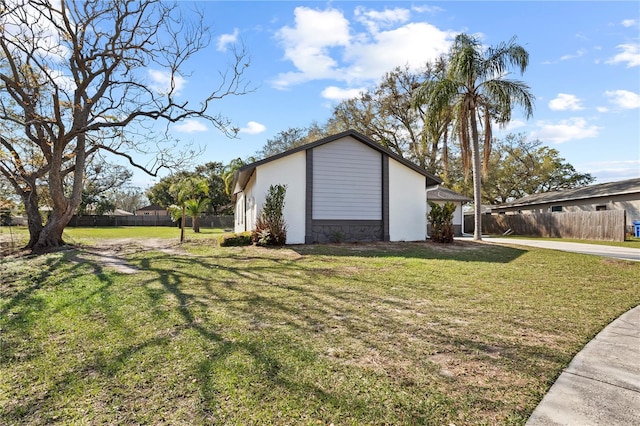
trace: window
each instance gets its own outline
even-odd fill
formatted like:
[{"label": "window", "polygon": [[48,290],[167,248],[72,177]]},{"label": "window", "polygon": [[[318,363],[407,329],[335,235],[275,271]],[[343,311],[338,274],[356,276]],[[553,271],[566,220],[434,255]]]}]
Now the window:
[{"label": "window", "polygon": [[551,212],[562,212],[563,210],[562,206],[552,206],[551,208]]},{"label": "window", "polygon": [[607,210],[607,206],[605,205],[597,205],[596,207],[596,211],[603,211]]}]

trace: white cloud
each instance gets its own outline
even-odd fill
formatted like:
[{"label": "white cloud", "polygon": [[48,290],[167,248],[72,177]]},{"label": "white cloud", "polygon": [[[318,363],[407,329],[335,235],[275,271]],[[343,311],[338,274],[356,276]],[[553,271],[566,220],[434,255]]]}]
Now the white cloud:
[{"label": "white cloud", "polygon": [[609,108],[602,106],[600,106],[596,108],[597,111],[601,113],[605,113],[609,111]]},{"label": "white cloud", "polygon": [[577,53],[564,55],[560,57],[560,60],[565,60],[574,59],[585,55],[588,52],[584,49],[581,49],[576,52]]},{"label": "white cloud", "polygon": [[637,24],[639,22],[634,19],[626,19],[621,22],[621,24],[622,26],[627,27],[631,27],[637,25]]},{"label": "white cloud", "polygon": [[186,119],[181,123],[174,125],[173,129],[179,132],[188,133],[203,132],[208,130],[207,126],[201,122],[194,119]]},{"label": "white cloud", "polygon": [[[171,73],[167,71],[155,70],[151,69],[147,71],[151,80],[150,87],[157,92],[161,94],[168,94],[171,90]],[[178,75],[174,75],[173,82],[174,87],[173,90],[173,94],[178,95],[186,83],[185,79]]]},{"label": "white cloud", "polygon": [[633,109],[640,108],[640,95],[637,93],[625,90],[618,90],[614,91],[607,91],[603,94],[610,99],[610,102],[621,108],[626,109]]},{"label": "white cloud", "polygon": [[355,9],[356,20],[366,26],[370,33],[377,33],[380,28],[390,28],[395,24],[408,22],[410,15],[410,11],[404,8],[386,9],[384,11],[368,10],[361,6],[360,6]]},{"label": "white cloud", "polygon": [[569,110],[574,111],[583,109],[580,99],[574,95],[569,94],[559,93],[556,98],[549,101],[548,105],[551,110],[556,111],[564,111]]},{"label": "white cloud", "polygon": [[236,27],[232,34],[223,34],[218,37],[217,44],[217,50],[220,51],[225,52],[228,46],[233,44],[237,42],[239,31]]},{"label": "white cloud", "polygon": [[555,123],[547,121],[538,121],[537,128],[531,136],[534,139],[539,139],[544,142],[561,143],[573,140],[577,140],[597,137],[601,128],[597,126],[589,124],[584,118],[578,117],[574,117],[569,119],[560,121]]},{"label": "white cloud", "polygon": [[341,101],[346,99],[355,98],[366,90],[366,88],[357,88],[345,89],[334,86],[329,86],[322,91],[321,96],[324,98],[335,101]]},{"label": "white cloud", "polygon": [[597,178],[597,183],[601,183],[636,178],[640,177],[640,160],[621,160],[617,161],[591,162],[575,167],[584,173],[589,173]]},{"label": "white cloud", "polygon": [[260,123],[253,121],[249,121],[246,126],[247,127],[240,128],[239,132],[248,134],[252,135],[259,134],[265,131],[267,127]]},{"label": "white cloud", "polygon": [[296,70],[278,75],[273,84],[275,88],[284,88],[308,81],[322,79],[331,79],[359,84],[375,82],[386,72],[390,71],[395,67],[407,64],[413,68],[423,66],[428,61],[446,52],[456,34],[452,32],[443,31],[425,22],[404,24],[409,18],[409,11],[404,9],[387,9],[381,12],[360,8],[356,9],[357,19],[365,24],[363,32],[357,32],[341,12],[335,9],[317,10],[302,6],[295,9],[295,26],[285,26],[278,31],[277,36],[284,49],[284,58],[292,62]]},{"label": "white cloud", "polygon": [[413,5],[415,6],[412,6],[412,10],[417,12],[420,13],[430,13],[434,14],[437,13],[442,12],[446,9],[436,6],[426,6],[428,5],[417,6]]},{"label": "white cloud", "polygon": [[614,64],[621,63],[626,63],[628,68],[638,66],[640,66],[640,44],[624,44],[616,46],[623,51],[612,58],[606,61],[606,63]]},{"label": "white cloud", "polygon": [[424,66],[426,62],[447,52],[452,40],[456,34],[440,30],[432,25],[425,23],[410,23],[396,29],[379,32],[371,39],[358,40],[349,46],[345,53],[345,59],[351,63],[345,74],[347,81],[352,79],[374,81],[378,79],[387,72],[398,66],[409,65],[412,69]]},{"label": "white cloud", "polygon": [[285,87],[292,83],[296,83],[309,80],[335,77],[337,63],[330,54],[329,49],[340,46],[346,46],[349,42],[349,24],[340,11],[333,9],[322,11],[315,10],[305,7],[296,7],[295,12],[295,27],[285,26],[278,31],[277,35],[285,49],[285,59],[290,60],[299,72],[282,74],[275,86]]}]

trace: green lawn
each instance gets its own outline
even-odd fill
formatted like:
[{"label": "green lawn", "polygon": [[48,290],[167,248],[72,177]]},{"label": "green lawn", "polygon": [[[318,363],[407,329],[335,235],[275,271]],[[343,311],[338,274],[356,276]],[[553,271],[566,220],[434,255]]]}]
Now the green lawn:
[{"label": "green lawn", "polygon": [[37,257],[0,259],[0,424],[311,424],[523,424],[553,381],[583,345],[613,319],[640,302],[640,264],[540,249],[521,249],[465,242],[446,245],[419,243],[294,246],[282,249],[221,248],[211,243],[214,232],[185,244],[186,253],[122,250],[118,255],[140,271],[134,274],[117,273],[90,255],[100,241],[95,235],[69,229],[69,236],[86,247]]},{"label": "green lawn", "polygon": [[[63,234],[63,240],[68,243],[75,244],[88,244],[93,243],[102,239],[120,239],[125,238],[144,239],[153,238],[174,239],[179,240],[180,236],[180,229],[177,227],[140,227],[99,227],[81,228],[67,227]],[[14,246],[18,248],[25,245],[28,241],[28,231],[26,227],[18,226],[13,227],[0,227],[0,242],[7,244],[12,240]],[[203,239],[214,239],[224,233],[223,229],[201,228],[201,233],[194,233],[189,227],[185,231],[185,237],[186,241]]]}]

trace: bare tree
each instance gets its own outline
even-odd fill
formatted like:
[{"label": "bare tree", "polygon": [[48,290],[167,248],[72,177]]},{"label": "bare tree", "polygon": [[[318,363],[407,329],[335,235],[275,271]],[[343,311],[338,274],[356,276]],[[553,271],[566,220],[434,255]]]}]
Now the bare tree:
[{"label": "bare tree", "polygon": [[[196,104],[182,100],[179,94],[185,64],[192,56],[206,48],[210,40],[209,29],[204,26],[201,12],[194,11],[183,17],[178,7],[159,0],[88,0],[82,1],[12,0],[0,4],[0,160],[0,172],[11,184],[24,203],[30,232],[29,248],[42,249],[63,245],[62,232],[80,203],[87,158],[101,150],[126,158],[130,164],[155,176],[161,168],[168,166],[183,155],[171,155],[176,143],[168,137],[168,124],[188,118],[204,118],[230,137],[237,132],[226,117],[208,112],[211,103],[227,96],[247,93],[248,89],[242,75],[249,62],[244,48],[233,50],[232,62],[216,78],[215,87]],[[39,210],[38,182],[47,182],[53,209],[44,226]],[[166,87],[157,87],[149,78],[149,71],[163,72],[166,77]],[[157,154],[152,162],[137,162],[139,152]],[[164,131],[154,131],[157,122],[165,122]],[[71,189],[65,192],[64,180],[71,181]]]}]

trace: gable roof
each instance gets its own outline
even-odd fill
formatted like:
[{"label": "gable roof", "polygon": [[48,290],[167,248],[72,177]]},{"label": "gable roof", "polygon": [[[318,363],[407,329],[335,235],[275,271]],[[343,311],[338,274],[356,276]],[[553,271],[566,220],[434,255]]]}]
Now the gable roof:
[{"label": "gable roof", "polygon": [[167,209],[157,204],[152,204],[148,206],[147,206],[137,209],[137,211],[166,211]]},{"label": "gable roof", "polygon": [[233,186],[235,194],[243,190],[253,173],[257,167],[293,154],[333,142],[339,139],[349,136],[366,145],[382,153],[387,155],[395,160],[426,177],[427,186],[441,183],[442,180],[426,171],[415,164],[403,158],[358,132],[354,130],[349,130],[297,147],[242,167],[235,172]]},{"label": "gable roof", "polygon": [[436,186],[426,188],[427,194],[427,201],[451,201],[468,202],[472,201],[472,199],[450,189],[438,185]]},{"label": "gable roof", "polygon": [[554,191],[531,195],[506,203],[494,207],[494,209],[516,207],[570,201],[630,194],[636,193],[640,194],[640,177],[626,180],[604,183],[577,188],[558,191]]}]

